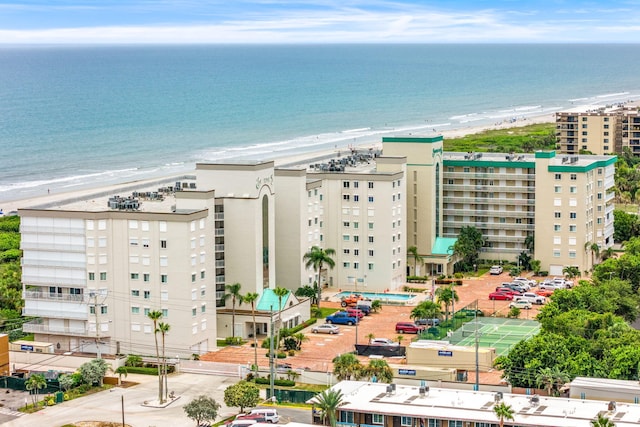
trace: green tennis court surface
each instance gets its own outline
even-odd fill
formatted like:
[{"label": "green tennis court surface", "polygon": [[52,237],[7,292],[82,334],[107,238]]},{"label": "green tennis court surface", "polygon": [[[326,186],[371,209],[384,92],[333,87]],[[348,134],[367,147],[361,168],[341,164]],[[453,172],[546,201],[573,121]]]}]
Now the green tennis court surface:
[{"label": "green tennis court surface", "polygon": [[468,322],[452,333],[450,337],[444,339],[450,341],[452,344],[464,346],[475,346],[476,340],[476,331],[477,329],[478,342],[479,347],[491,347],[495,348],[498,355],[505,355],[519,341],[530,338],[538,333],[540,326],[537,321],[529,320],[498,318],[478,318],[477,328],[475,321]]}]

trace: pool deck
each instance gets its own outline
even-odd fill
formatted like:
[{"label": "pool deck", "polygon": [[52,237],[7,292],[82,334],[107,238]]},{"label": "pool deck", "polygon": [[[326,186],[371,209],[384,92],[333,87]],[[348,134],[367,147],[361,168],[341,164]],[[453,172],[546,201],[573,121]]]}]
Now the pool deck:
[{"label": "pool deck", "polygon": [[[425,291],[421,293],[396,291],[387,293],[373,292],[368,292],[344,291],[340,289],[329,288],[324,290],[323,291],[323,296],[326,301],[335,302],[340,302],[341,294],[371,294],[377,296],[369,299],[376,300],[380,300],[383,305],[415,306],[426,300],[430,300],[430,291]],[[412,295],[414,296],[406,299],[394,298],[398,295]],[[388,295],[387,299],[384,295]]]}]

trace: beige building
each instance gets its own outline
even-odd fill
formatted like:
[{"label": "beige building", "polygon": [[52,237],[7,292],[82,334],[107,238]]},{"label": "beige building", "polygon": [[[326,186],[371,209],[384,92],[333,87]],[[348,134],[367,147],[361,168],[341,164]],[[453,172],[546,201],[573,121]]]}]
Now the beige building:
[{"label": "beige building", "polygon": [[[405,161],[403,157],[385,156],[374,158],[373,153],[359,153],[355,151],[334,159],[325,159],[324,163],[286,165],[276,168],[276,187],[287,197],[276,197],[276,211],[278,215],[276,228],[278,261],[277,274],[279,285],[292,289],[318,282],[323,286],[330,286],[345,290],[381,292],[385,290],[398,290],[404,283],[406,252],[404,225],[406,202],[404,195]],[[336,253],[334,257],[335,266],[332,270],[326,266],[320,279],[312,268],[304,269],[303,256],[313,246],[334,249]]]},{"label": "beige building", "polygon": [[610,154],[620,154],[627,148],[633,155],[640,156],[640,110],[638,104],[625,104],[612,106],[587,109],[577,109],[556,113],[556,134],[558,141],[558,152],[565,154],[578,154],[585,151],[595,154],[605,155]]}]

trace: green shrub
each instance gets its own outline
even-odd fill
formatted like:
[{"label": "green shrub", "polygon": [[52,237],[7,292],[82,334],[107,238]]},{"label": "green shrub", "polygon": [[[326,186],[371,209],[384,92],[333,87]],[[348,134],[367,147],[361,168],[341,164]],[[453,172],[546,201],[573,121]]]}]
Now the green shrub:
[{"label": "green shrub", "polygon": [[[137,374],[150,375],[157,375],[158,373],[157,368],[155,367],[127,367],[127,372],[128,374],[133,373]],[[173,368],[170,366],[168,366],[168,368]]]},{"label": "green shrub", "polygon": [[548,276],[549,272],[548,274],[548,271],[540,271],[539,274],[539,276],[543,276],[544,277]]},{"label": "green shrub", "polygon": [[[279,386],[283,386],[288,387],[295,386],[295,381],[286,379],[275,379],[274,381],[274,385]],[[260,377],[256,377],[253,381],[257,384],[261,384],[266,385],[270,384],[270,378]]]}]

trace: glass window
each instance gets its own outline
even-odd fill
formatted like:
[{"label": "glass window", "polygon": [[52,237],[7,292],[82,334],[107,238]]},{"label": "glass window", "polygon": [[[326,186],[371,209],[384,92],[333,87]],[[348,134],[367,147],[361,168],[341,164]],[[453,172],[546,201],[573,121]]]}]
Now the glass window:
[{"label": "glass window", "polygon": [[168,309],[164,308],[160,311],[162,312],[162,316],[165,318],[169,317],[168,316]]},{"label": "glass window", "polygon": [[413,421],[412,417],[402,416],[401,417],[401,426],[411,426]]},{"label": "glass window", "polygon": [[557,173],[554,176],[556,181],[557,180],[561,180],[561,176],[562,177],[560,173]]},{"label": "glass window", "polygon": [[139,290],[134,289],[132,290],[131,291],[131,295],[134,297],[139,297],[140,295],[140,294]]},{"label": "glass window", "polygon": [[197,314],[197,307],[192,307],[192,316],[196,316]]},{"label": "glass window", "polygon": [[132,306],[134,307],[131,307],[131,313],[134,314],[139,314],[140,312],[140,307],[136,306]]},{"label": "glass window", "polygon": [[166,249],[167,247],[167,241],[165,240],[161,240],[160,242],[160,246],[162,249]]},{"label": "glass window", "polygon": [[96,280],[95,279],[95,273],[93,272],[89,272],[88,275],[90,281]]},{"label": "glass window", "polygon": [[[368,239],[369,243],[374,243],[374,236],[368,236]],[[395,237],[394,235],[393,237]]]},{"label": "glass window", "polygon": [[369,181],[368,183],[368,187],[369,189],[373,189],[374,187],[374,182]]},{"label": "glass window", "polygon": [[343,241],[348,241],[350,240],[350,236],[348,235],[343,235]]},{"label": "glass window", "polygon": [[571,212],[570,214],[570,218],[572,219],[576,219],[577,217],[577,213],[575,212]]},{"label": "glass window", "polygon": [[340,422],[345,423],[349,423],[353,424],[354,422],[354,416],[353,412],[347,411],[340,411],[339,415],[340,421]]},{"label": "glass window", "polygon": [[570,179],[573,181],[577,180],[577,174],[573,174],[573,172],[570,176]]},{"label": "glass window", "polygon": [[554,217],[559,219],[560,217],[561,219],[561,212],[556,211],[555,213],[554,211]]},{"label": "glass window", "polygon": [[146,290],[144,292],[143,290],[143,295],[144,299],[150,299],[150,291]]},{"label": "glass window", "polygon": [[148,316],[150,312],[150,308],[146,307],[144,309],[144,315],[147,316]]},{"label": "glass window", "polygon": [[143,274],[143,279],[145,282],[149,282],[150,280],[150,274],[146,273]]},{"label": "glass window", "polygon": [[107,273],[105,272],[100,272],[100,280],[104,281],[107,280]]},{"label": "glass window", "polygon": [[368,263],[368,270],[370,271],[374,270],[374,264],[372,263]]},{"label": "glass window", "polygon": [[139,278],[139,274],[137,273],[131,273],[130,276],[131,280],[138,280]]},{"label": "glass window", "polygon": [[577,191],[577,187],[575,186],[571,186],[570,189],[570,193],[574,193],[574,195]]},{"label": "glass window", "polygon": [[161,277],[161,283],[168,283],[168,276],[166,274],[162,274]]},{"label": "glass window", "polygon": [[353,195],[353,201],[355,202],[359,202],[359,195]]},{"label": "glass window", "polygon": [[346,268],[350,268],[350,263],[348,262],[343,262],[343,267]]},{"label": "glass window", "polygon": [[372,423],[375,424],[384,424],[384,415],[380,414],[374,414],[376,413],[372,414]]},{"label": "glass window", "polygon": [[359,242],[359,237],[358,235],[354,235],[353,237],[353,241],[355,242]]},{"label": "glass window", "polygon": [[554,231],[556,231],[556,232],[561,230],[561,225],[557,224],[554,224]]},{"label": "glass window", "polygon": [[577,226],[575,225],[570,225],[569,227],[569,231],[572,232],[576,232],[577,228]]},{"label": "glass window", "polygon": [[561,193],[561,186],[554,186],[554,192],[557,193]]},{"label": "glass window", "polygon": [[372,203],[373,201],[374,203],[374,197],[372,196],[368,196],[368,202]]}]

